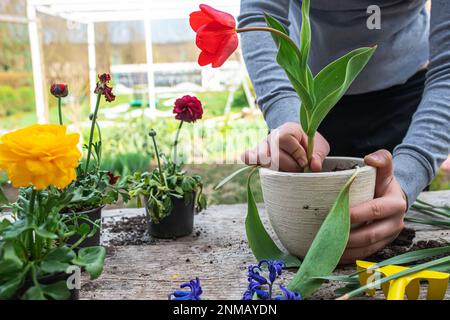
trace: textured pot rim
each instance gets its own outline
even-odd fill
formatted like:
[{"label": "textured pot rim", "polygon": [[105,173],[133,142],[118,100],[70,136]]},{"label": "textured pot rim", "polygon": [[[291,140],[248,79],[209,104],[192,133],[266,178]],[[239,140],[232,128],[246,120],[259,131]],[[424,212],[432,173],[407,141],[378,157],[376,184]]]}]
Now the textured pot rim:
[{"label": "textured pot rim", "polygon": [[[349,169],[340,171],[326,172],[310,172],[306,173],[302,172],[285,172],[273,170],[269,168],[264,168],[259,168],[260,174],[267,176],[271,175],[274,176],[299,177],[315,177],[338,176],[347,176],[353,174],[357,169]],[[325,159],[356,161],[360,161],[364,162],[364,158],[350,157],[328,157]],[[370,172],[371,171],[376,170],[376,168],[365,164],[365,165],[359,168],[360,173]]]}]

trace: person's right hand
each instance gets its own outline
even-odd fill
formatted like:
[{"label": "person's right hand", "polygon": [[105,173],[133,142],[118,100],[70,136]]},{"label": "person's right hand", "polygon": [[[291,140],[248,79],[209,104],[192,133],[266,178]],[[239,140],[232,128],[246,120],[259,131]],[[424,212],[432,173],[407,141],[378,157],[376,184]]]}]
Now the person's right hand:
[{"label": "person's right hand", "polygon": [[[241,156],[242,160],[248,165],[258,165],[276,170],[290,172],[301,172],[308,165],[307,152],[308,138],[298,123],[289,122],[272,131],[256,148],[248,150]],[[311,171],[316,172],[321,171],[323,162],[330,150],[329,144],[320,133],[316,133],[314,141],[314,148],[310,166]]]}]

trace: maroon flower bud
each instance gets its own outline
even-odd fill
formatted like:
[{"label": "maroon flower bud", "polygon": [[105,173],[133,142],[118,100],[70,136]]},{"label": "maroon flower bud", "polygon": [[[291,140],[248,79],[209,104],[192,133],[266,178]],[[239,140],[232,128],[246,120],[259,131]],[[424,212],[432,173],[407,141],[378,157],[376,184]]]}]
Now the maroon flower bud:
[{"label": "maroon flower bud", "polygon": [[51,94],[56,97],[58,98],[65,97],[68,95],[68,86],[65,84],[52,84],[50,90]]},{"label": "maroon flower bud", "polygon": [[107,175],[109,178],[109,184],[112,185],[116,184],[117,180],[121,177],[119,176],[114,176],[112,172],[108,170]]},{"label": "maroon flower bud", "polygon": [[110,82],[111,80],[111,75],[107,73],[103,73],[105,74],[99,75],[98,76],[99,82],[98,80],[94,93],[99,94],[101,94],[105,96],[106,101],[111,102],[115,100],[115,96],[112,91],[112,86]]},{"label": "maroon flower bud", "polygon": [[193,96],[186,95],[176,100],[173,110],[173,113],[177,115],[174,117],[178,120],[189,122],[194,122],[197,120],[202,118],[203,113],[203,109],[201,101],[197,97]]}]

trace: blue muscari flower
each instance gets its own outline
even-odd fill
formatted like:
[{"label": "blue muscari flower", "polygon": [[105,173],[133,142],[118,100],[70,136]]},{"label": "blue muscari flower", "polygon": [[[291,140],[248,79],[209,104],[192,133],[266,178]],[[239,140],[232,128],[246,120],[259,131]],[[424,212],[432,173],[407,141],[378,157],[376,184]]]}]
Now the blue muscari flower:
[{"label": "blue muscari flower", "polygon": [[197,277],[196,279],[182,284],[180,286],[181,289],[188,287],[191,291],[179,290],[175,291],[169,295],[169,300],[201,300],[202,289],[201,287],[199,278]]},{"label": "blue muscari flower", "polygon": [[301,300],[301,294],[297,292],[293,292],[281,285],[280,286],[281,291],[282,289],[283,295],[281,296],[277,296],[276,295],[275,300]]},{"label": "blue muscari flower", "polygon": [[283,261],[271,260],[263,259],[259,261],[258,267],[261,268],[262,264],[266,264],[268,268],[269,272],[269,279],[272,284],[276,279],[276,278],[282,274],[282,269],[285,268],[285,264]]}]

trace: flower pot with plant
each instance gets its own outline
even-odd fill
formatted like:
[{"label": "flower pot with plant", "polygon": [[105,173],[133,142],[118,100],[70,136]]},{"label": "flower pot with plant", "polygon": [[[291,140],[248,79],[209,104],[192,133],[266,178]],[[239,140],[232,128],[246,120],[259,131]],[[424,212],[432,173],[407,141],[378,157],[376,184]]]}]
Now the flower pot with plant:
[{"label": "flower pot with plant", "polygon": [[71,200],[71,196],[64,193],[55,196],[54,189],[63,189],[76,178],[76,167],[81,156],[77,146],[79,134],[66,134],[65,125],[35,125],[5,134],[0,139],[0,169],[5,170],[14,187],[20,188],[18,201],[10,204],[0,189],[0,213],[8,212],[7,216],[0,215],[0,299],[29,299],[33,300],[54,299],[76,299],[78,295],[81,269],[87,270],[93,280],[102,273],[106,249],[102,247],[89,247],[75,251],[80,242],[71,245],[66,243],[67,238],[77,233],[70,228],[69,221],[60,212]]},{"label": "flower pot with plant", "polygon": [[[108,103],[114,101],[115,97],[112,91],[111,78],[110,74],[106,73],[98,76],[98,81],[95,91],[97,98],[94,112],[89,116],[90,124],[88,143],[83,146],[87,153],[85,161],[80,162],[77,168],[77,178],[63,190],[53,189],[57,193],[64,193],[71,196],[71,200],[63,210],[63,212],[72,223],[72,228],[76,231],[77,235],[72,236],[68,241],[70,243],[76,243],[81,241],[80,247],[87,247],[100,245],[101,225],[101,213],[104,206],[110,204],[117,202],[120,195],[125,203],[129,199],[127,191],[119,180],[120,176],[116,176],[110,171],[102,170],[101,166],[102,162],[102,137],[100,127],[97,119],[102,95]],[[63,121],[62,112],[62,98],[68,96],[68,89],[66,84],[55,84],[51,86],[50,92],[58,99],[58,105],[59,121],[61,125]],[[93,141],[96,134],[98,141]],[[92,157],[95,163],[91,163]]]},{"label": "flower pot with plant", "polygon": [[[202,51],[199,58],[199,65],[206,65],[211,63],[213,67],[220,67],[238,46],[238,33],[258,31],[270,32],[278,48],[277,62],[285,71],[302,102],[300,110],[300,123],[308,137],[307,156],[310,164],[313,151],[315,134],[320,124],[327,114],[345,93],[374,53],[375,47],[357,49],[331,63],[314,77],[307,63],[311,37],[311,30],[309,18],[309,1],[303,1],[302,10],[303,17],[300,47],[289,37],[288,31],[274,18],[266,13],[267,27],[254,27],[237,29],[234,19],[231,15],[216,10],[206,5],[200,5],[201,10],[191,14],[190,19],[191,26],[197,34],[196,43]],[[264,200],[274,230],[288,251],[297,256],[304,257],[316,234],[344,184],[354,173],[357,167],[362,167],[350,190],[351,206],[373,199],[375,183],[375,168],[365,165],[362,159],[339,157],[329,157],[324,162],[322,172],[312,173],[307,167],[304,173],[281,172],[267,168],[260,168],[260,174]]]},{"label": "flower pot with plant", "polygon": [[202,178],[197,175],[188,175],[183,169],[183,164],[178,158],[178,146],[180,134],[184,122],[192,123],[201,118],[203,113],[201,102],[195,97],[185,96],[176,100],[173,111],[176,115],[175,118],[180,121],[175,137],[173,148],[173,160],[159,152],[156,140],[156,132],[152,129],[149,134],[153,144],[158,167],[151,172],[136,173],[128,178],[130,193],[131,197],[137,198],[139,207],[141,203],[141,197],[144,197],[149,234],[158,238],[175,238],[192,234],[194,222],[194,209],[201,210],[206,207],[206,199],[202,192]]},{"label": "flower pot with plant", "polygon": [[[248,206],[246,228],[249,244],[257,259],[284,260],[287,266],[300,266],[300,261],[297,257],[305,258],[289,288],[299,292],[305,297],[312,293],[321,282],[313,276],[322,276],[330,274],[339,262],[349,237],[350,227],[349,207],[372,199],[374,195],[376,170],[372,167],[365,165],[363,159],[328,157],[324,162],[321,172],[314,173],[310,170],[316,133],[319,126],[329,112],[341,98],[369,61],[376,50],[376,46],[356,49],[329,64],[314,76],[308,64],[311,41],[311,28],[309,16],[310,0],[303,0],[302,5],[302,21],[299,47],[280,21],[265,13],[266,26],[237,28],[233,15],[200,4],[200,10],[190,14],[190,25],[196,33],[196,43],[201,51],[198,62],[202,66],[210,64],[214,67],[220,67],[238,47],[238,33],[259,31],[271,33],[278,50],[276,60],[285,72],[301,101],[299,122],[307,137],[306,147],[308,164],[303,173],[281,172],[267,168],[260,168],[260,174],[264,200],[271,223],[277,236],[290,254],[286,254],[278,248],[265,229],[260,219],[250,186],[250,178],[255,170],[250,174],[247,186]],[[219,184],[218,188],[231,178],[252,167],[246,167],[236,172]]]}]

